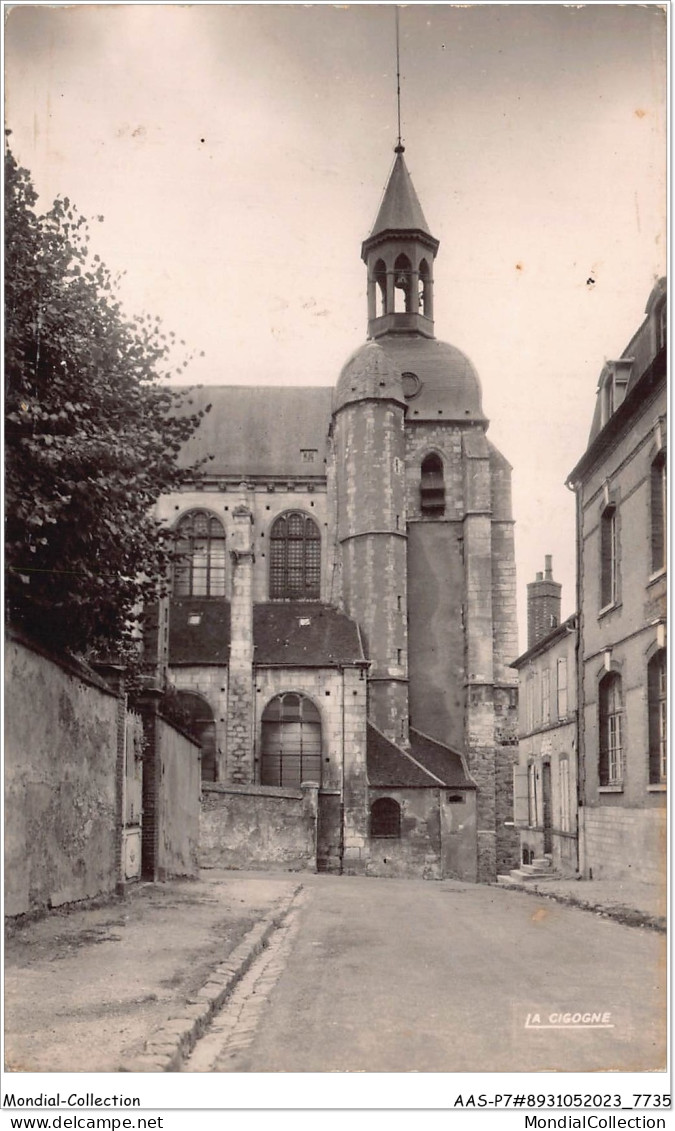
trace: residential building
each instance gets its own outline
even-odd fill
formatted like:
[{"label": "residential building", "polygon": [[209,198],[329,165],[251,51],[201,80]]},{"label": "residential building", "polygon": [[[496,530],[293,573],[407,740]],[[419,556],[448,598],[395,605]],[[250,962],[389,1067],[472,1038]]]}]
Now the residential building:
[{"label": "residential building", "polygon": [[595,878],[634,877],[655,883],[664,878],[666,854],[667,709],[667,660],[666,637],[667,591],[666,557],[667,537],[667,429],[666,348],[667,300],[665,279],[659,280],[650,294],[644,319],[619,359],[607,361],[601,371],[588,447],[567,480],[576,494],[578,565],[579,650],[578,690],[579,718],[580,867],[584,876]]},{"label": "residential building", "polygon": [[561,876],[575,875],[578,867],[577,821],[576,659],[577,631],[576,613],[560,624],[561,586],[552,578],[552,558],[547,556],[545,569],[528,587],[528,649],[513,664],[519,676],[518,766],[514,768],[514,821],[519,832],[521,865],[532,865],[534,860],[545,862],[542,866]]}]

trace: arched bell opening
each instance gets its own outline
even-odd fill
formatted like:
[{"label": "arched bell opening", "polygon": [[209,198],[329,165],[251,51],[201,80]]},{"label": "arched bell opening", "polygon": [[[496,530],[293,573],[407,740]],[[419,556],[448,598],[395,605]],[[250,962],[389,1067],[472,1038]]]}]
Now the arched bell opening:
[{"label": "arched bell opening", "polygon": [[375,286],[375,316],[379,318],[387,313],[387,277],[386,266],[383,260],[379,259],[375,265],[373,273],[373,277]]},{"label": "arched bell opening", "polygon": [[419,266],[419,306],[422,314],[429,319],[433,319],[433,302],[431,272],[428,263],[426,259],[422,259]]},{"label": "arched bell opening", "polygon": [[416,309],[413,294],[413,275],[411,262],[406,255],[400,254],[397,258],[394,265],[394,299],[395,313],[411,313]]}]

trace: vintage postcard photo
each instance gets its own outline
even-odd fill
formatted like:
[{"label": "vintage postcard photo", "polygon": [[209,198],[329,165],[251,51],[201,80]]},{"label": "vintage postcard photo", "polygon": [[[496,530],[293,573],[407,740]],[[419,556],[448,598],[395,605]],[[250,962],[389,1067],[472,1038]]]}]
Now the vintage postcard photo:
[{"label": "vintage postcard photo", "polygon": [[[252,1077],[265,1073],[269,1096],[291,1075],[324,1074],[331,1097],[388,1073],[419,1091],[445,1080],[433,1106],[511,1108],[516,1086],[479,1091],[477,1074],[555,1075],[555,1085],[521,1087],[527,1112],[666,1107],[667,641],[667,8],[658,4],[5,4],[5,826],[5,1094],[16,1106],[129,1112],[140,1081],[155,1089],[156,1105],[256,1106]],[[593,1096],[569,1101],[573,1073],[595,1073]],[[621,1074],[641,1074],[646,1102],[621,1089]]]}]

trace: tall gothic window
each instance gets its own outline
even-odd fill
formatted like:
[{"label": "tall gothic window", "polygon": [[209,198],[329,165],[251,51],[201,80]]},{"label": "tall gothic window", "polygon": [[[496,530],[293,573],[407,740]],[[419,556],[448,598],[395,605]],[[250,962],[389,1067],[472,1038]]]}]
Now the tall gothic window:
[{"label": "tall gothic window", "polygon": [[321,550],[321,538],[318,526],[310,516],[291,512],[277,518],[272,527],[270,542],[270,600],[318,600],[320,596]]},{"label": "tall gothic window", "polygon": [[658,784],[665,783],[667,778],[667,659],[665,649],[658,651],[649,662],[648,667],[649,748],[649,784]]},{"label": "tall gothic window", "polygon": [[321,784],[321,724],[318,709],[310,700],[299,694],[287,692],[277,696],[268,703],[262,715],[261,758],[261,785],[297,787],[306,780]]},{"label": "tall gothic window", "polygon": [[624,752],[623,747],[623,709],[621,677],[617,673],[610,673],[601,680],[599,687],[599,722],[600,738],[599,761],[599,782],[601,786],[621,784],[623,780]]},{"label": "tall gothic window", "polygon": [[651,465],[651,537],[652,571],[656,572],[664,567],[666,563],[666,526],[667,514],[666,491],[666,462],[664,453],[660,453]]},{"label": "tall gothic window", "polygon": [[176,529],[175,549],[178,556],[173,567],[173,594],[178,597],[183,596],[221,597],[225,595],[225,570],[226,556],[224,527],[217,518],[204,511],[196,510],[189,512],[180,519]]}]

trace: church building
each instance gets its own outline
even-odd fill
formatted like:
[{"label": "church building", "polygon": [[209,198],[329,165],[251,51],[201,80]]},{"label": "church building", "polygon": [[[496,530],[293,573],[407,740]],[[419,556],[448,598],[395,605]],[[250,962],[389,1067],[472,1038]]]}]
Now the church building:
[{"label": "church building", "polygon": [[334,388],[214,386],[194,389],[193,408],[213,406],[180,456],[186,469],[209,457],[178,493],[161,498],[156,515],[174,530],[179,557],[173,569],[171,596],[157,607],[147,645],[202,738],[202,783],[225,783],[240,793],[296,789],[303,783],[317,783],[317,867],[325,871],[490,881],[518,860],[517,838],[512,827],[512,769],[516,753],[517,677],[510,665],[517,654],[514,547],[509,463],[488,440],[478,375],[465,354],[434,336],[434,262],[439,246],[426,221],[399,146],[375,223],[361,250],[367,274],[367,340],[345,363]]}]

